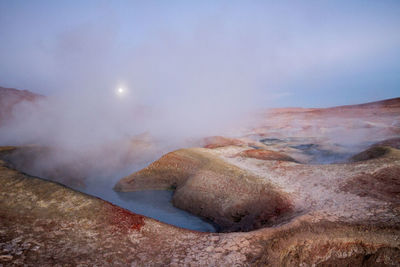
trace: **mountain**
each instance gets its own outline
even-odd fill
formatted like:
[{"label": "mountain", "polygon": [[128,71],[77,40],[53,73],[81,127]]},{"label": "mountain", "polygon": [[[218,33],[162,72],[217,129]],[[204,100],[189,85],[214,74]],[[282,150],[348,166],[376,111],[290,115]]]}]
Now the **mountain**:
[{"label": "mountain", "polygon": [[19,103],[26,102],[35,102],[45,97],[44,96],[31,92],[27,90],[20,90],[12,88],[8,88],[0,87],[0,123],[3,123],[12,118],[14,110]]}]

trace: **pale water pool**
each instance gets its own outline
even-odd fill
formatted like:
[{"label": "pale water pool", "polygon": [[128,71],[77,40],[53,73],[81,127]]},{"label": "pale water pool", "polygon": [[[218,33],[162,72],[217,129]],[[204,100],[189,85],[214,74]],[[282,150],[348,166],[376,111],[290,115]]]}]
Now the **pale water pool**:
[{"label": "pale water pool", "polygon": [[165,223],[192,230],[204,232],[215,232],[218,230],[212,224],[192,214],[177,208],[172,205],[171,200],[173,195],[173,191],[165,190],[152,190],[133,192],[115,192],[112,188],[117,180],[112,178],[112,182],[105,183],[93,182],[87,185],[86,189],[80,191],[100,198],[133,212],[139,214],[158,220]]}]

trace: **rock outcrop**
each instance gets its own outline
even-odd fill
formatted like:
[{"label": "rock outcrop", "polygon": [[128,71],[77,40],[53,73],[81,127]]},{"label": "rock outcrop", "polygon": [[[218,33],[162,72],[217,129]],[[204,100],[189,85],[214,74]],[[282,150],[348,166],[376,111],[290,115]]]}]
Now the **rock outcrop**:
[{"label": "rock outcrop", "polygon": [[220,136],[212,136],[204,138],[203,143],[203,147],[206,148],[213,149],[222,147],[233,146],[247,147],[260,148],[265,148],[265,145],[259,142],[252,140],[248,138],[232,138]]},{"label": "rock outcrop", "polygon": [[349,160],[351,162],[363,161],[382,157],[390,158],[394,158],[394,159],[399,157],[400,142],[400,138],[391,138],[393,139],[384,140],[375,144],[374,144],[365,150],[351,157]]},{"label": "rock outcrop", "polygon": [[400,138],[389,138],[391,139],[384,140],[373,145],[374,146],[386,146],[398,149],[400,149]]},{"label": "rock outcrop", "polygon": [[350,162],[355,162],[362,161],[379,158],[385,156],[390,156],[399,153],[395,150],[389,147],[381,146],[372,146],[366,150],[359,153],[355,155],[350,158]]},{"label": "rock outcrop", "polygon": [[292,221],[278,226],[245,233],[202,233],[176,228],[122,209],[100,199],[74,191],[59,184],[28,176],[8,168],[0,161],[0,264],[15,266],[23,265],[48,266],[60,265],[119,266],[299,266],[347,266],[396,266],[400,261],[400,248],[399,209],[392,209],[396,216],[384,221],[378,212],[379,224],[368,220],[346,222],[339,218],[329,218],[317,213],[309,213],[295,217]]},{"label": "rock outcrop", "polygon": [[[367,186],[381,181],[382,188],[390,188],[389,184],[394,184],[393,191],[382,191],[384,195],[395,194],[395,178],[398,174],[397,170],[400,165],[400,150],[388,147],[383,147],[390,152],[371,159],[364,158],[352,163],[316,165],[299,164],[293,161],[271,160],[262,161],[252,158],[231,156],[242,153],[243,147],[230,147],[214,149],[185,149],[176,151],[166,155],[146,168],[123,179],[116,186],[116,190],[127,191],[154,189],[172,189],[176,188],[173,200],[174,205],[211,220],[221,225],[224,231],[232,231],[249,230],[278,224],[291,219],[301,213],[314,212],[319,212],[333,218],[344,217],[346,222],[365,220],[365,209],[380,209],[388,213],[383,215],[393,216],[385,202],[372,204],[358,197],[363,187],[356,183],[363,183],[363,179],[356,177],[366,177],[370,181]],[[389,176],[381,173],[382,166],[386,166],[385,173],[392,169]],[[262,211],[268,211],[260,224],[260,214],[264,216]],[[266,209],[268,205],[276,211]]]},{"label": "rock outcrop", "polygon": [[391,203],[398,205],[400,204],[400,166],[392,166],[390,167],[384,167],[372,173],[368,173],[362,174],[352,177],[345,182],[343,186],[341,186],[341,190],[347,191],[357,195],[361,197],[369,197],[374,198]]},{"label": "rock outcrop", "polygon": [[289,197],[275,186],[235,166],[230,164],[211,154],[205,149],[183,149],[169,153],[139,172],[133,174],[119,181],[115,189],[121,191],[150,190],[163,190],[174,189],[173,204],[177,207],[208,219],[220,226],[223,231],[247,231],[278,223],[286,219],[292,211]]},{"label": "rock outcrop", "polygon": [[204,147],[207,148],[216,148],[221,147],[234,145],[235,146],[241,146],[245,145],[245,142],[241,140],[233,138],[229,138],[221,136],[212,136],[204,139],[205,144]]},{"label": "rock outcrop", "polygon": [[295,160],[291,157],[283,153],[278,152],[270,150],[262,149],[248,149],[250,150],[245,150],[236,155],[238,156],[252,158],[263,160],[273,160],[286,161],[290,161],[295,162]]}]

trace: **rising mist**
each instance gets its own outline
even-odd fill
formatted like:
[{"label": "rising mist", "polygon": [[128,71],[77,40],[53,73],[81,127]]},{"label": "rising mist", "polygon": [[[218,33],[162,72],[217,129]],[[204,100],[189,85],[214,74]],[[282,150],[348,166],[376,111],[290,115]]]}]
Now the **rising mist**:
[{"label": "rising mist", "polygon": [[[4,2],[0,4],[0,31],[5,41],[1,45],[0,85],[29,90],[46,96],[33,104],[22,103],[14,107],[12,119],[0,126],[0,144],[5,145],[36,145],[55,148],[63,152],[45,159],[52,164],[50,158],[73,165],[88,161],[102,172],[106,169],[113,170],[121,167],[117,162],[133,163],[132,149],[138,151],[133,158],[146,158],[145,162],[153,160],[164,153],[180,147],[201,145],[202,137],[213,135],[236,135],[252,111],[281,106],[324,106],[363,102],[395,96],[396,92],[393,86],[397,78],[386,71],[395,69],[398,63],[399,26],[398,5],[394,2],[359,4],[355,2],[341,5],[310,3],[290,8],[288,3],[254,2],[250,4],[221,2],[209,4],[171,2],[126,3],[122,1],[110,2],[87,2],[78,6],[69,3],[57,4],[47,1],[25,4]],[[118,94],[117,88],[123,88],[124,94]],[[389,73],[382,82],[382,73]],[[377,85],[384,86],[384,90],[377,90]],[[44,9],[49,16],[42,17]]]}]

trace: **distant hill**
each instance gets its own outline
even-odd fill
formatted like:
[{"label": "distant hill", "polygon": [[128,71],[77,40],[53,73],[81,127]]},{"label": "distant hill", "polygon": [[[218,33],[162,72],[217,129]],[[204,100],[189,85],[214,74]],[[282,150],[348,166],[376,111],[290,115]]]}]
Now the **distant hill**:
[{"label": "distant hill", "polygon": [[297,107],[277,108],[269,109],[267,113],[302,113],[306,112],[317,113],[324,113],[341,112],[355,110],[370,110],[377,109],[386,111],[388,109],[392,111],[394,110],[399,111],[400,109],[400,97],[389,99],[359,104],[349,105],[337,106],[325,108],[307,108]]},{"label": "distant hill", "polygon": [[0,87],[0,123],[2,123],[8,120],[12,116],[13,108],[18,104],[25,101],[30,102],[34,102],[42,98],[44,98],[44,96],[37,94],[34,93],[27,90],[20,90],[12,88],[8,88]]},{"label": "distant hill", "polygon": [[339,106],[335,107],[331,107],[330,109],[344,109],[363,108],[400,108],[400,97],[398,97],[396,98],[388,99],[377,101],[360,104],[350,105]]}]

